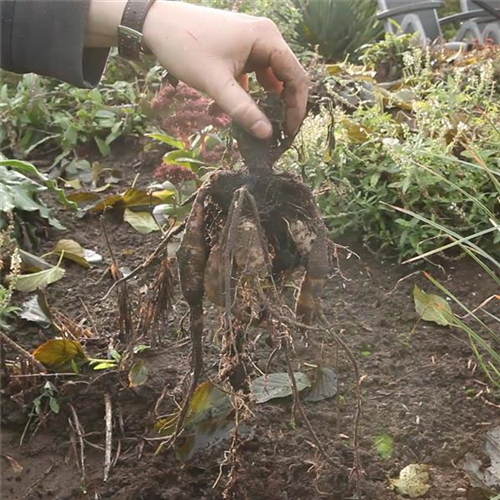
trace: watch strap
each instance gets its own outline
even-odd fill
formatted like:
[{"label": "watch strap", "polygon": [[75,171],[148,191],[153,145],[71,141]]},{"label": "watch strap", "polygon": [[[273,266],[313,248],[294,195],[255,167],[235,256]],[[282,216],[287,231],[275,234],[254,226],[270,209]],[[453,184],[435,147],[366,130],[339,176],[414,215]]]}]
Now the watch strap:
[{"label": "watch strap", "polygon": [[128,0],[123,13],[120,25],[118,27],[118,51],[120,56],[128,59],[137,60],[141,52],[151,53],[144,48],[142,42],[143,36],[142,32],[144,23],[149,10],[156,0]]}]

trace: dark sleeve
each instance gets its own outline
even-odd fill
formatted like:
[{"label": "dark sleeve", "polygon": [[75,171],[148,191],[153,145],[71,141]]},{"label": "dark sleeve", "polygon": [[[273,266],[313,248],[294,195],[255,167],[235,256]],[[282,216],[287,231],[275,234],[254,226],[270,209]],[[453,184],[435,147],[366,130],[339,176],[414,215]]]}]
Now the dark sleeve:
[{"label": "dark sleeve", "polygon": [[88,19],[90,0],[0,0],[0,64],[3,69],[18,73],[34,73],[59,79],[80,87],[92,87],[97,85],[103,73],[110,49],[92,48],[84,48],[86,26]]}]

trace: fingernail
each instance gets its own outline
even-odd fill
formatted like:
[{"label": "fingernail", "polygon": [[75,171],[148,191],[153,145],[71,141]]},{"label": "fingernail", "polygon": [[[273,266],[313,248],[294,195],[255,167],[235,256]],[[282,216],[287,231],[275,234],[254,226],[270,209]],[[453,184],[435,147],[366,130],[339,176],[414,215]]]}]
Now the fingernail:
[{"label": "fingernail", "polygon": [[256,137],[261,139],[265,139],[269,138],[272,134],[272,130],[271,125],[262,120],[258,120],[250,129],[250,132]]}]

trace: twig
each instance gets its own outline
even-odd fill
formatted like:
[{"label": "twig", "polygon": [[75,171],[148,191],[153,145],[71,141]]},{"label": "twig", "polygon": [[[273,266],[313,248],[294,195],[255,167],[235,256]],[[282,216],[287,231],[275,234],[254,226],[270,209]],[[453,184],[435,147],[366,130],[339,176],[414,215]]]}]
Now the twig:
[{"label": "twig", "polygon": [[112,404],[110,394],[106,392],[104,395],[105,411],[105,450],[104,473],[104,483],[108,480],[112,457]]},{"label": "twig", "polygon": [[86,481],[85,458],[84,438],[85,432],[80,422],[77,414],[73,406],[74,405],[69,404],[70,410],[71,408],[75,429],[75,431],[77,434],[80,446],[80,463],[82,478],[82,484],[85,485]]},{"label": "twig", "polygon": [[349,347],[338,335],[333,332],[332,327],[327,321],[325,316],[321,312],[321,319],[326,328],[337,344],[339,346],[344,350],[352,365],[355,373],[356,383],[356,411],[354,421],[353,437],[354,459],[354,464],[353,473],[356,473],[358,481],[363,473],[363,470],[359,454],[359,433],[362,409],[361,377],[357,361]]},{"label": "twig", "polygon": [[[134,340],[134,324],[132,318],[128,291],[126,283],[122,283],[117,294],[117,300],[119,312],[118,318],[119,326],[119,334],[118,339],[126,345],[130,350]],[[101,217],[101,224],[105,238],[106,244],[112,260],[110,271],[115,282],[119,282],[123,277],[112,249],[107,230],[103,217]],[[124,354],[122,357],[121,366],[123,366],[123,362],[128,357]]]},{"label": "twig", "polygon": [[288,340],[285,336],[282,340],[282,344],[286,362],[288,374],[291,382],[293,397],[293,402],[294,410],[297,409],[301,416],[318,450],[331,465],[339,466],[326,451],[313,428],[302,404],[296,382],[289,354],[289,347]]},{"label": "twig", "polygon": [[88,318],[96,335],[100,338],[101,336],[98,329],[88,308],[85,302],[80,295],[78,298],[85,310]]},{"label": "twig", "polygon": [[[348,345],[337,335],[333,331],[333,326],[329,324],[321,312],[321,318],[325,328],[336,342],[344,351],[348,357],[354,369],[356,380],[356,412],[354,422],[353,436],[354,458],[354,465],[353,472],[356,472],[358,478],[363,472],[359,454],[359,432],[362,409],[361,384],[361,378],[358,364]],[[322,328],[301,323],[291,318],[282,315],[271,309],[271,314],[282,323],[290,325],[300,329],[323,332]]]},{"label": "twig", "polygon": [[160,254],[170,241],[170,239],[178,234],[184,230],[186,226],[186,222],[184,222],[175,228],[171,228],[167,234],[163,237],[159,244],[156,248],[145,261],[135,268],[134,268],[130,274],[121,278],[113,283],[113,284],[101,300],[103,301],[107,299],[111,293],[117,286],[122,284],[136,276],[140,271],[147,268]]},{"label": "twig", "polygon": [[30,353],[24,349],[11,339],[3,332],[0,332],[1,340],[7,344],[12,348],[17,351],[20,355],[31,363],[34,368],[41,372],[45,372],[45,367]]}]

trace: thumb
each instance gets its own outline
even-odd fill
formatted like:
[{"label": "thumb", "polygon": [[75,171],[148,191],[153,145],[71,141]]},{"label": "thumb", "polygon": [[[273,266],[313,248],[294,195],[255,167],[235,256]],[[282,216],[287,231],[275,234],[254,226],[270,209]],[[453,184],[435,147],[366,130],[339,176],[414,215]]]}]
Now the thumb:
[{"label": "thumb", "polygon": [[212,82],[221,82],[210,86],[207,92],[215,101],[220,108],[234,119],[239,124],[249,132],[258,138],[263,139],[269,138],[272,134],[272,126],[267,118],[247,92],[241,87],[233,76],[229,73],[217,74],[212,73],[210,76]]}]

